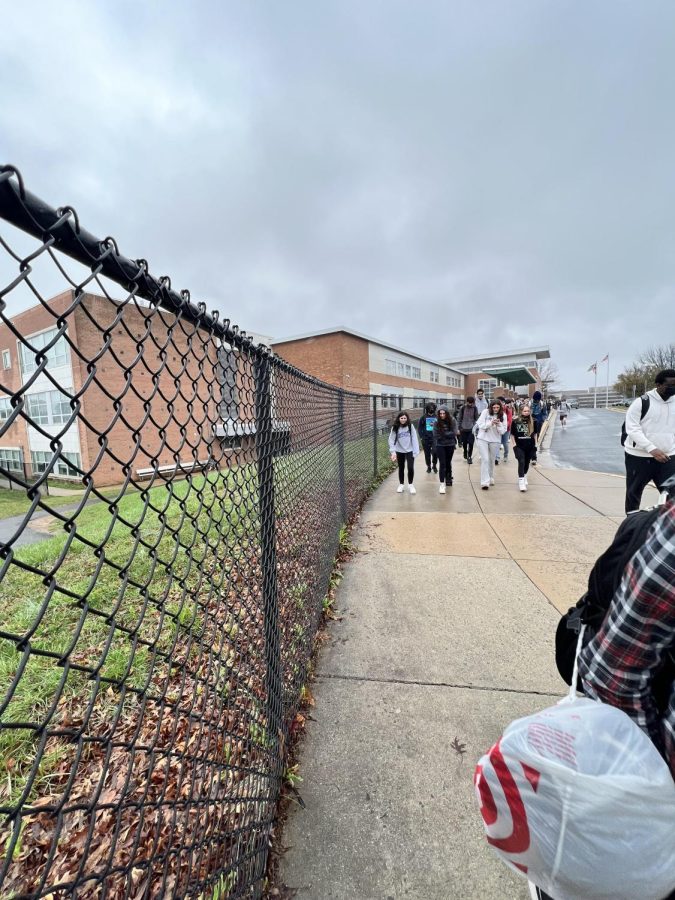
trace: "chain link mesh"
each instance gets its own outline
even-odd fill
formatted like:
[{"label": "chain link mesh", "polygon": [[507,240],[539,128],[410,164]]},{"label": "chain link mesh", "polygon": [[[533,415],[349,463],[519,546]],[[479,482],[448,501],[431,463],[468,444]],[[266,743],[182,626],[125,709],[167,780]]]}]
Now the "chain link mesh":
[{"label": "chain link mesh", "polygon": [[379,470],[388,468],[386,433],[389,413],[372,397],[339,391],[293,368],[172,288],[168,278],[153,279],[145,262],[124,259],[112,238],[100,242],[83,229],[72,209],[54,210],[27,193],[17,171],[4,166],[0,171],[0,370],[0,497],[0,726],[0,896],[34,898],[258,897],[262,894],[271,829],[284,773],[287,744],[305,679],[342,526],[358,508]]}]

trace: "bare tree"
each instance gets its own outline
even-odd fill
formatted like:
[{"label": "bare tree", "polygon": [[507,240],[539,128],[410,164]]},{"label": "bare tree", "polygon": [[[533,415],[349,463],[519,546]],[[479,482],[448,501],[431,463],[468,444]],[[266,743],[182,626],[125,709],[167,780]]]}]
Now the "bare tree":
[{"label": "bare tree", "polygon": [[671,369],[675,368],[675,343],[664,345],[651,347],[642,354],[638,360],[639,364],[645,368],[657,372],[664,369]]},{"label": "bare tree", "polygon": [[544,397],[548,397],[560,380],[559,370],[555,362],[549,359],[541,362],[537,367],[539,376],[542,386],[542,390]]},{"label": "bare tree", "polygon": [[634,363],[618,375],[614,388],[630,398],[634,394],[641,394],[653,387],[656,374],[660,371],[666,369],[675,369],[675,343],[650,347],[640,355]]}]

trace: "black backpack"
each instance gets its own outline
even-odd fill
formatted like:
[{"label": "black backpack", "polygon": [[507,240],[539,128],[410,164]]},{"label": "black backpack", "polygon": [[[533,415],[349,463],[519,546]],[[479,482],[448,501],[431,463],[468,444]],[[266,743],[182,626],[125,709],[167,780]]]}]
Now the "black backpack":
[{"label": "black backpack", "polygon": [[[646,395],[641,395],[641,407],[640,422],[644,418],[650,407],[650,398]],[[627,433],[624,419],[621,430],[621,445],[624,446],[627,439]]]},{"label": "black backpack", "polygon": [[[556,630],[555,645],[556,665],[561,676],[567,684],[571,684],[577,644],[581,625],[586,625],[583,642],[585,646],[593,637],[603,623],[628,563],[637,550],[644,544],[648,531],[663,511],[663,505],[630,513],[619,527],[611,545],[596,561],[589,576],[587,591],[580,599],[561,619]],[[667,656],[664,665],[655,677],[653,686],[655,702],[660,710],[665,710],[675,677],[675,658],[672,651]],[[576,686],[581,691],[581,684]]]}]

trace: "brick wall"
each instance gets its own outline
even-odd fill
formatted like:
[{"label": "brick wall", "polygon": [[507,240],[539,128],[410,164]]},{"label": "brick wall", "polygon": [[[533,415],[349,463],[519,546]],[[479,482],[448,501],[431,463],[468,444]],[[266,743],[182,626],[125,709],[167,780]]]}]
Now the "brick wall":
[{"label": "brick wall", "polygon": [[360,393],[369,393],[369,375],[368,340],[340,332],[271,345],[276,354],[301,370],[330,384]]}]

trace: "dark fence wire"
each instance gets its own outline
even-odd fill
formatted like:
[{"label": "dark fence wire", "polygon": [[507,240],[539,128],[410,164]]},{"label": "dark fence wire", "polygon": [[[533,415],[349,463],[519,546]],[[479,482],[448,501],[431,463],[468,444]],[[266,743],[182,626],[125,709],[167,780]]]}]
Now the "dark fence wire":
[{"label": "dark fence wire", "polygon": [[[112,237],[100,241],[84,230],[72,208],[54,210],[27,191],[17,170],[0,167],[0,351],[4,351],[0,371],[0,479],[24,502],[0,544],[0,754],[6,775],[0,785],[0,896],[34,898],[260,897],[287,750],[343,524],[355,513],[377,475],[389,466],[386,441],[390,413],[377,398],[338,390],[302,373],[172,286],[168,277],[154,279],[145,261],[124,258]],[[37,543],[26,544],[43,522],[48,511],[58,526]],[[13,309],[38,308],[13,317]],[[69,496],[59,486],[80,488]]]}]

